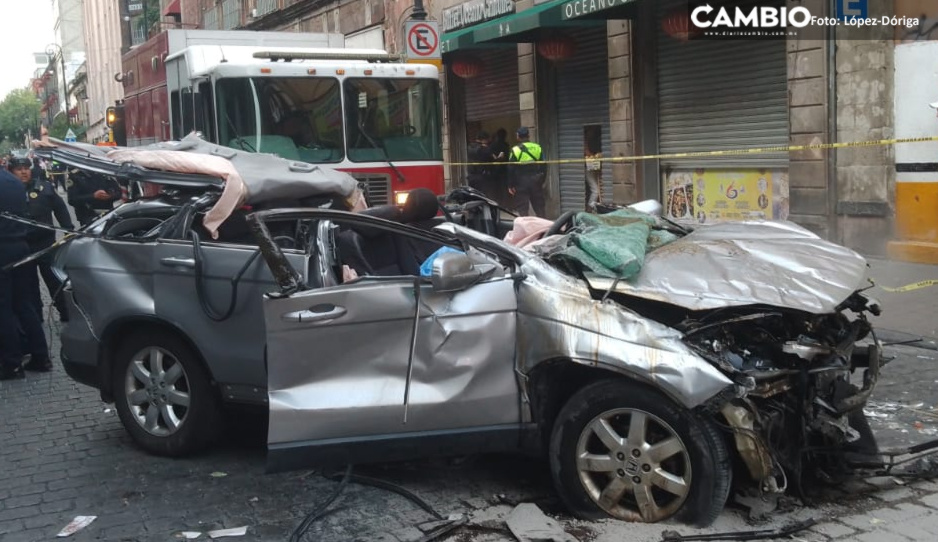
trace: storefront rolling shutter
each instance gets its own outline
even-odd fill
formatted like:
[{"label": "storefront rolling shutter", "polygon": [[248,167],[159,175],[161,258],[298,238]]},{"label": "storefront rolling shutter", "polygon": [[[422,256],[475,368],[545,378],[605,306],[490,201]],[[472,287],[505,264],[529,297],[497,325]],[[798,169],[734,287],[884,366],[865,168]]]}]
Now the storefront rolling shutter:
[{"label": "storefront rolling shutter", "polygon": [[[663,154],[788,145],[789,132],[787,92],[786,44],[784,39],[752,41],[728,40],[699,40],[680,41],[659,30],[658,44],[659,150]],[[662,168],[673,167],[723,166],[730,167],[788,167],[788,153],[773,153],[736,156],[677,159],[662,159]]]},{"label": "storefront rolling shutter", "polygon": [[[559,145],[559,155],[550,158],[583,160],[584,156],[584,125],[602,125],[602,156],[611,156],[609,116],[609,92],[607,38],[605,28],[601,26],[570,33],[577,45],[575,56],[557,67],[557,125]],[[582,162],[559,164],[561,211],[584,210],[586,197],[585,168]],[[612,177],[611,166],[605,165],[603,169],[603,199],[609,203],[612,199]]]},{"label": "storefront rolling shutter", "polygon": [[478,76],[466,80],[465,85],[466,118],[467,122],[502,116],[517,115],[519,110],[518,97],[518,59],[516,46],[476,52],[484,67]]}]

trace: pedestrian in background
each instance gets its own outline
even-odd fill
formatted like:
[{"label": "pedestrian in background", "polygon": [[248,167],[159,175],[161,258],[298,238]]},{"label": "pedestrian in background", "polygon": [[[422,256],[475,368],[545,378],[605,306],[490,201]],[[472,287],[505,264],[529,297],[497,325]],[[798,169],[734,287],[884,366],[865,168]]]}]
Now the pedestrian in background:
[{"label": "pedestrian in background", "polygon": [[511,200],[508,194],[508,170],[507,165],[511,148],[507,140],[507,132],[505,128],[500,128],[495,132],[495,137],[490,146],[490,150],[493,157],[492,178],[492,182],[494,186],[494,199],[502,206],[506,208],[511,208]]},{"label": "pedestrian in background", "polygon": [[480,191],[488,197],[493,197],[493,182],[492,169],[490,165],[493,161],[493,157],[489,145],[489,134],[484,131],[479,131],[475,139],[469,146],[468,151],[468,159],[471,165],[468,168],[468,183],[470,187]]},{"label": "pedestrian in background", "polygon": [[[42,324],[31,292],[28,265],[5,270],[5,266],[16,262],[30,254],[26,240],[27,226],[10,220],[0,219],[0,381],[23,377],[23,370],[46,372],[52,368]],[[27,215],[27,193],[23,182],[4,169],[0,169],[0,211],[22,217]],[[27,365],[22,366],[24,347],[31,357]],[[26,159],[25,169],[30,172],[31,166]]]},{"label": "pedestrian in background", "polygon": [[513,206],[518,216],[528,216],[529,206],[534,209],[535,216],[546,217],[546,202],[544,186],[546,179],[546,156],[541,146],[537,143],[530,141],[529,129],[523,126],[518,128],[517,133],[518,144],[512,148],[509,158],[511,170],[509,174],[509,193],[513,198]]},{"label": "pedestrian in background", "polygon": [[112,210],[115,201],[120,201],[122,196],[120,187],[114,179],[98,174],[72,169],[66,183],[69,202],[75,210],[75,215],[81,225],[85,226],[95,220],[99,215]]},{"label": "pedestrian in background", "polygon": [[585,158],[585,176],[587,191],[586,211],[595,213],[597,205],[602,199],[601,191],[602,187],[602,153],[591,143],[587,143],[584,150]]},{"label": "pedestrian in background", "polygon": [[[25,184],[27,192],[27,202],[28,218],[53,227],[53,214],[60,227],[70,230],[74,228],[67,206],[49,180],[42,180],[35,173],[35,162],[32,176],[28,168],[23,166],[17,167],[15,160],[10,171]],[[60,293],[62,283],[52,269],[53,253],[46,253],[35,261],[25,265],[38,270],[58,312],[60,320],[64,322],[68,320],[64,298]],[[44,251],[56,241],[56,231],[38,228],[28,228],[26,238],[30,253]],[[41,318],[43,305],[37,281],[33,290],[35,295],[34,300]],[[35,271],[30,274],[32,279],[38,281]]]}]

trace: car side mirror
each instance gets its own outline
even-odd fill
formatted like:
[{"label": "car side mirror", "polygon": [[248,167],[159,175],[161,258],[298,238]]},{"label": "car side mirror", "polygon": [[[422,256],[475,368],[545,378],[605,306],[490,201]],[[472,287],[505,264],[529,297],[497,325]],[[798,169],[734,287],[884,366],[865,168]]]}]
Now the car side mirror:
[{"label": "car side mirror", "polygon": [[433,260],[431,281],[434,290],[440,292],[446,292],[463,290],[491,276],[498,267],[490,264],[475,264],[467,254],[459,252],[448,252],[439,255]]}]

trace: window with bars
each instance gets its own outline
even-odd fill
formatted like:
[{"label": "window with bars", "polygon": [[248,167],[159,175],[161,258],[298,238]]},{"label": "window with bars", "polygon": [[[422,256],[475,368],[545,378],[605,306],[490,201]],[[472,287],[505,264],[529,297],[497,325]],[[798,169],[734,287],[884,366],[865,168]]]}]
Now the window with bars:
[{"label": "window with bars", "polygon": [[203,28],[207,30],[219,30],[218,12],[218,8],[214,7],[207,10],[203,13]]},{"label": "window with bars", "polygon": [[223,16],[223,25],[224,29],[233,29],[241,26],[241,15],[243,0],[224,0],[222,4]]}]

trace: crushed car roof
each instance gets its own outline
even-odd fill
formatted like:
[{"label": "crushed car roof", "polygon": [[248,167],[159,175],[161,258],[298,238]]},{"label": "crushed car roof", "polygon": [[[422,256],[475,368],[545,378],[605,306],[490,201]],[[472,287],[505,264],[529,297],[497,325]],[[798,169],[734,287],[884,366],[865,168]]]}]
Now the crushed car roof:
[{"label": "crushed car roof", "polygon": [[[218,227],[235,209],[244,204],[255,204],[276,200],[295,200],[315,196],[332,195],[349,199],[351,208],[359,199],[358,182],[347,173],[303,162],[287,160],[274,155],[237,150],[207,142],[194,133],[179,141],[165,142],[134,148],[112,148],[107,153],[92,145],[69,143],[51,139],[34,143],[39,154],[50,155],[54,160],[77,167],[120,178],[165,184],[188,183],[193,186],[222,186],[222,195],[206,216],[204,225],[214,236]],[[191,175],[183,178],[173,174]]]}]

